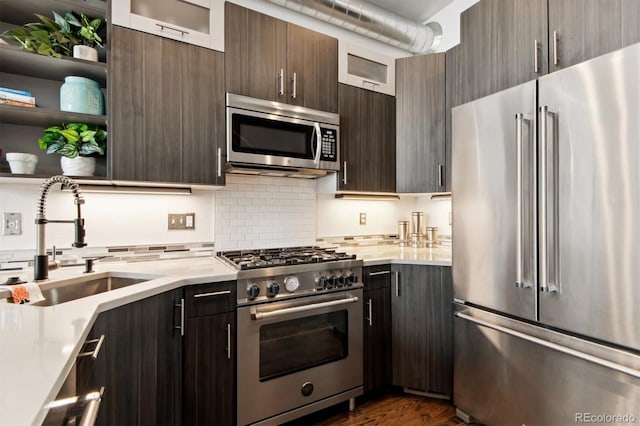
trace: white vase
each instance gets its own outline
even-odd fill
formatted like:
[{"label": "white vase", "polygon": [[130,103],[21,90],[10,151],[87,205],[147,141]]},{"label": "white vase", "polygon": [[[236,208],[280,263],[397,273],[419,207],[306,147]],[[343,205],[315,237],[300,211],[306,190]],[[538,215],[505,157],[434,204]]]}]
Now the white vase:
[{"label": "white vase", "polygon": [[94,157],[86,157],[78,156],[74,158],[63,157],[61,159],[61,165],[64,175],[71,176],[93,176],[95,169],[95,162],[96,162]]},{"label": "white vase", "polygon": [[6,159],[10,166],[11,173],[18,174],[33,174],[35,170],[38,161],[38,157],[36,155],[27,153],[6,153]]},{"label": "white vase", "polygon": [[98,52],[95,48],[83,45],[73,45],[73,57],[76,58],[91,61],[98,62]]}]

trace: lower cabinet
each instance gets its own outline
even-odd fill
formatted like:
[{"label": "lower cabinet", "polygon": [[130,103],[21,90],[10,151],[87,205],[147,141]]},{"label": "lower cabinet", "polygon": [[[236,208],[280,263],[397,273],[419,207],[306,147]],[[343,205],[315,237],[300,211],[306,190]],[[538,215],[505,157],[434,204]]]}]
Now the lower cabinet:
[{"label": "lower cabinet", "polygon": [[184,425],[235,425],[235,338],[236,331],[235,308],[235,282],[216,283],[190,286],[185,289],[184,300],[185,312],[184,347]]},{"label": "lower cabinet", "polygon": [[391,303],[390,298],[391,270],[389,265],[365,267],[363,271],[364,293],[364,325],[363,329],[364,351],[363,355],[364,367],[364,392],[370,392],[382,389],[391,385]]},{"label": "lower cabinet", "polygon": [[391,305],[392,343],[392,384],[411,391],[448,396],[452,395],[452,288],[451,267],[415,265],[392,265]]},{"label": "lower cabinet", "polygon": [[[175,307],[180,303],[182,288],[151,297],[104,312],[99,315],[90,334],[90,338],[95,339],[105,336],[97,357],[90,369],[87,365],[78,372],[79,376],[93,374],[92,382],[103,385],[105,389],[96,423],[102,425],[161,425],[180,424],[182,420],[182,341],[179,329],[179,310]],[[86,380],[87,376],[78,378],[79,382]]]}]

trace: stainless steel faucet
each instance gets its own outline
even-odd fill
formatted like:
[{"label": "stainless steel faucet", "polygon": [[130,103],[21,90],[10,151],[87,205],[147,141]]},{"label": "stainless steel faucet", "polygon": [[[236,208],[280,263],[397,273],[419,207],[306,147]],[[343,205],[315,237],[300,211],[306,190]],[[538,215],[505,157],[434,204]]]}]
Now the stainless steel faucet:
[{"label": "stainless steel faucet", "polygon": [[[40,197],[38,201],[35,223],[37,227],[37,251],[34,260],[34,281],[45,280],[48,278],[49,264],[48,256],[46,251],[45,234],[45,225],[48,223],[72,223],[75,227],[75,240],[72,246],[78,248],[86,246],[84,239],[85,235],[84,220],[81,216],[81,205],[85,203],[81,195],[79,186],[75,181],[68,177],[60,175],[56,175],[48,179],[42,184]],[[66,186],[71,190],[74,197],[74,203],[77,207],[77,218],[73,220],[47,220],[45,216],[46,202],[49,190],[56,182]]]}]

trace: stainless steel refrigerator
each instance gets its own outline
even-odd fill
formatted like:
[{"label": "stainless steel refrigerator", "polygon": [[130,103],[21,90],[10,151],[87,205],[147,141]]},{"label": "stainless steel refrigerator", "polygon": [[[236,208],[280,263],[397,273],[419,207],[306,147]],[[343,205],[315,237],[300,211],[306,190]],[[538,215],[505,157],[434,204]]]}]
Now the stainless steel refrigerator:
[{"label": "stainless steel refrigerator", "polygon": [[600,422],[611,424],[640,423],[640,43],[458,107],[452,110],[453,279],[454,285],[454,402],[460,415],[491,425],[560,425]]}]

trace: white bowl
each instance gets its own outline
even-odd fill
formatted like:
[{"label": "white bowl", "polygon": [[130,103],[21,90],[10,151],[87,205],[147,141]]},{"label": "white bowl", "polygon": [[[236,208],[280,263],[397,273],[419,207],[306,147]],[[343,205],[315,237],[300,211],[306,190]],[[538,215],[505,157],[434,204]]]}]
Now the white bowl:
[{"label": "white bowl", "polygon": [[38,160],[38,156],[33,154],[25,153],[6,153],[6,159],[9,163],[10,167],[12,173],[17,174],[33,174],[35,170]]}]

